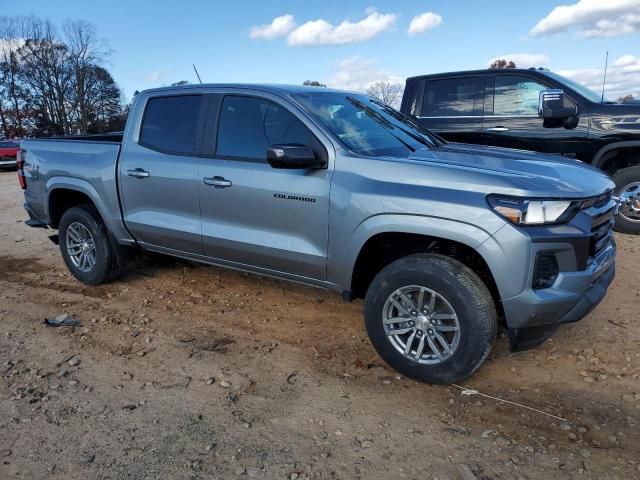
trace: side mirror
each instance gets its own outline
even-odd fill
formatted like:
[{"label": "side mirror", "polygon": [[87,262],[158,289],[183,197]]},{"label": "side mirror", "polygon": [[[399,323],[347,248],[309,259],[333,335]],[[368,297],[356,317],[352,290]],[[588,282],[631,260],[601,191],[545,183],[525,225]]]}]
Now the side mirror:
[{"label": "side mirror", "polygon": [[310,147],[306,146],[276,145],[267,149],[266,155],[269,163],[273,168],[286,169],[315,169],[324,167],[324,161],[318,159],[313,151]]},{"label": "side mirror", "polygon": [[577,114],[576,107],[573,106],[567,107],[568,102],[565,102],[565,95],[563,90],[559,89],[547,89],[540,92],[539,97],[538,116],[543,119],[566,119],[576,115]]}]

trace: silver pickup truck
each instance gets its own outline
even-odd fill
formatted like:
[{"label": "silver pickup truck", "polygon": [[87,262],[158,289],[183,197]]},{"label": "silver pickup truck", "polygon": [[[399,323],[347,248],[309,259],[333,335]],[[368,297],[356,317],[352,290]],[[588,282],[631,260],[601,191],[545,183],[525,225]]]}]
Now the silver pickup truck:
[{"label": "silver pickup truck", "polygon": [[142,249],[331,289],[347,299],[364,298],[365,324],[373,346],[390,365],[408,377],[432,383],[456,382],[474,373],[490,354],[499,326],[507,327],[512,349],[532,348],[546,339],[561,324],[580,320],[601,301],[614,277],[616,251],[611,230],[616,203],[613,182],[600,171],[574,160],[522,151],[448,143],[395,110],[365,95],[322,88],[264,85],[198,85],[150,90],[137,94],[123,135],[23,140],[18,165],[30,226],[57,229],[60,251],[69,270],[81,282],[94,285],[114,279],[126,264],[127,252]]}]

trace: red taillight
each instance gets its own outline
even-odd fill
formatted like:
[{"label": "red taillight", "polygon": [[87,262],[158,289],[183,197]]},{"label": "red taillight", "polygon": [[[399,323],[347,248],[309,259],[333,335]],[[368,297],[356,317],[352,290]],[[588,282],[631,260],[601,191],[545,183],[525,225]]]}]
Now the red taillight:
[{"label": "red taillight", "polygon": [[17,151],[16,159],[17,171],[20,187],[24,190],[27,188],[26,181],[24,174],[24,165],[26,157],[26,151],[21,149]]}]

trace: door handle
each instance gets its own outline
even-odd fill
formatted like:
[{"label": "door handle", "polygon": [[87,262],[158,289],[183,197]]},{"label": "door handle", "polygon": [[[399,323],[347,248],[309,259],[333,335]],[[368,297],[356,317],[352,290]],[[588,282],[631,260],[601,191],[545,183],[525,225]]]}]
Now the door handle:
[{"label": "door handle", "polygon": [[213,186],[217,188],[226,188],[232,186],[232,182],[220,176],[208,177],[203,178],[203,183],[206,185]]},{"label": "door handle", "polygon": [[497,127],[486,128],[485,131],[492,132],[508,132],[510,129],[506,127],[500,126],[495,126]]},{"label": "door handle", "polygon": [[150,173],[140,168],[135,168],[137,169],[127,170],[127,174],[130,176],[142,179],[142,178],[146,178],[150,176]]}]

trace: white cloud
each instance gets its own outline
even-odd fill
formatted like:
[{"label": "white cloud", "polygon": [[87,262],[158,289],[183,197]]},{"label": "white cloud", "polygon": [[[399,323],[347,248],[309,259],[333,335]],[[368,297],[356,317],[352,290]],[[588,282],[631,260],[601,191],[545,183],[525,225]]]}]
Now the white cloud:
[{"label": "white cloud", "polygon": [[514,62],[518,68],[525,68],[547,66],[550,60],[548,56],[544,54],[537,54],[518,53],[514,54],[505,54],[491,59],[486,62],[486,66],[488,67],[495,61],[501,59]]},{"label": "white cloud", "polygon": [[378,67],[375,61],[358,56],[354,56],[336,62],[335,67],[335,71],[327,82],[328,86],[335,88],[365,92],[372,84],[380,81],[403,84],[404,82],[403,78]]},{"label": "white cloud", "polygon": [[268,24],[257,26],[252,26],[249,35],[251,39],[262,39],[269,40],[288,35],[296,26],[296,24],[293,16],[289,14],[276,17],[270,24]]},{"label": "white cloud", "polygon": [[381,14],[372,9],[367,9],[365,18],[357,22],[346,20],[336,26],[323,19],[309,21],[299,26],[288,35],[288,42],[290,46],[298,47],[348,44],[368,41],[383,32],[394,27],[398,16],[394,14]]},{"label": "white cloud", "polygon": [[146,74],[143,78],[145,81],[150,82],[156,82],[160,80],[160,79],[164,77],[164,72],[157,70],[156,71],[150,72]]},{"label": "white cloud", "polygon": [[562,5],[555,8],[545,17],[538,22],[530,31],[530,35],[536,37],[560,33],[575,28],[579,37],[611,37],[640,31],[640,0],[579,0],[576,4]]},{"label": "white cloud", "polygon": [[0,55],[4,56],[8,56],[10,52],[17,50],[25,44],[25,40],[22,38],[10,39],[6,39],[0,38]]},{"label": "white cloud", "polygon": [[[605,97],[614,100],[622,96],[630,94],[636,95],[640,88],[640,58],[632,55],[625,55],[620,57],[611,63],[607,71],[607,77],[605,91]],[[604,75],[604,68],[592,68],[588,69],[565,70],[557,72],[586,86],[599,94],[602,90],[602,86]]]},{"label": "white cloud", "polygon": [[442,24],[443,19],[441,15],[431,12],[427,12],[413,17],[408,30],[408,34],[412,36],[422,33],[426,31],[437,27]]}]

